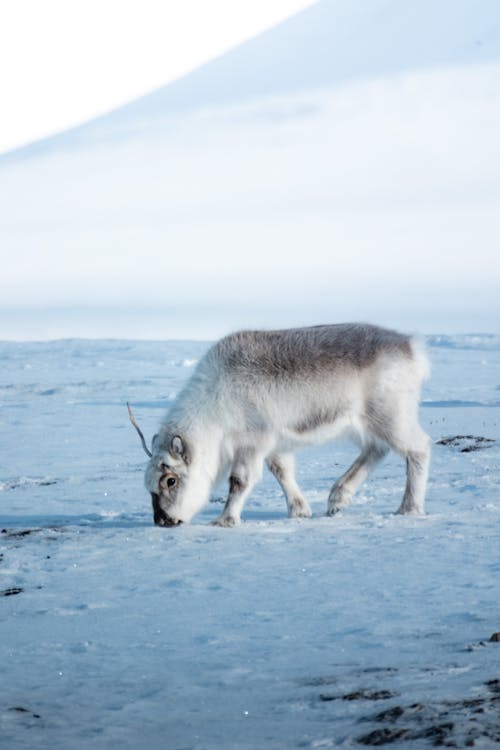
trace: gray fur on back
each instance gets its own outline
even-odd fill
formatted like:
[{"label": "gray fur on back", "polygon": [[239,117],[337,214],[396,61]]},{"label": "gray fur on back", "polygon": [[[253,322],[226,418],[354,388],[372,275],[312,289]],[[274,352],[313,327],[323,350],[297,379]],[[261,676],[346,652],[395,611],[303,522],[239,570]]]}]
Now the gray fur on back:
[{"label": "gray fur on back", "polygon": [[274,378],[293,378],[332,371],[338,368],[349,367],[362,368],[369,367],[379,355],[395,353],[411,357],[410,337],[395,331],[368,324],[354,323],[350,324],[324,325],[304,328],[266,331],[241,331],[225,337],[212,348],[211,353],[228,372],[252,371],[255,375]]}]

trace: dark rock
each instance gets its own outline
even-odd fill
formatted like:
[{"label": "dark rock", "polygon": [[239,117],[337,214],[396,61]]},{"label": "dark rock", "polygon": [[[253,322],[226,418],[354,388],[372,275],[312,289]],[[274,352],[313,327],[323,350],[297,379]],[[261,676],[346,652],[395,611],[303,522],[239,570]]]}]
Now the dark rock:
[{"label": "dark rock", "polygon": [[384,728],[375,730],[366,735],[357,738],[358,742],[364,745],[379,746],[392,743],[405,738],[410,738],[411,734],[410,730],[406,728],[398,728],[396,729]]},{"label": "dark rock", "polygon": [[435,443],[438,445],[448,446],[452,447],[459,448],[461,452],[467,453],[491,447],[496,441],[493,439],[481,436],[465,435],[456,435],[442,438]]},{"label": "dark rock", "polygon": [[379,722],[387,722],[392,723],[403,716],[404,712],[404,708],[397,706],[381,712],[375,716],[373,720]]},{"label": "dark rock", "polygon": [[20,587],[13,587],[0,591],[0,596],[11,596],[16,595],[21,593],[25,590],[24,589]]},{"label": "dark rock", "polygon": [[371,701],[386,700],[394,697],[397,694],[390,692],[392,691],[384,690],[371,692],[364,690],[359,690],[351,693],[335,695],[329,694],[320,694],[319,699],[324,702],[339,700],[347,701],[366,700]]},{"label": "dark rock", "polygon": [[454,722],[447,722],[442,724],[429,727],[419,734],[419,737],[432,740],[435,746],[443,745],[450,736],[454,728]]},{"label": "dark rock", "polygon": [[493,679],[486,682],[485,681],[485,685],[488,689],[488,690],[496,695],[500,695],[500,680],[498,679]]}]

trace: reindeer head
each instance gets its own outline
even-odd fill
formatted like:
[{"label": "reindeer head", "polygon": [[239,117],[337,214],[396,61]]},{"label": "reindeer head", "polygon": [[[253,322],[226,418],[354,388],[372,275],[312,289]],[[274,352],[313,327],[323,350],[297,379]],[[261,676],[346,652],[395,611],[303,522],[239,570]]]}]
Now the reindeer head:
[{"label": "reindeer head", "polygon": [[190,518],[191,514],[182,509],[182,494],[187,485],[189,458],[185,443],[179,435],[162,434],[161,441],[157,434],[153,439],[151,452],[147,447],[143,434],[134,418],[130,405],[127,404],[130,420],[140,436],[143,448],[150,459],[145,474],[145,484],[151,495],[152,501],[154,521],[157,526],[175,526]]}]

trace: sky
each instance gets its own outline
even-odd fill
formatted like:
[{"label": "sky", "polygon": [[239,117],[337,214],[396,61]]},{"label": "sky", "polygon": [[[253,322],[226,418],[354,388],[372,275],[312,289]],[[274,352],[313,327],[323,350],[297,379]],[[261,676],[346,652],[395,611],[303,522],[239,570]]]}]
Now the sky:
[{"label": "sky", "polygon": [[83,122],[170,82],[300,10],[313,4],[312,0],[143,0],[17,0],[2,3],[0,18],[0,98],[2,114],[0,121],[0,154]]},{"label": "sky", "polygon": [[[499,192],[500,154],[499,36],[500,12],[492,0],[442,0],[441,13],[428,25],[433,0],[422,0],[410,17],[402,5],[381,0],[306,2],[152,2],[60,2],[4,4],[0,26],[0,152],[89,120],[160,87],[159,93],[84,128],[0,160],[0,339],[27,340],[79,337],[136,338],[215,338],[239,327],[280,327],[357,319],[427,333],[500,332]],[[176,109],[169,104],[168,94],[180,90],[196,106]],[[259,33],[309,5],[314,7],[261,37]],[[173,87],[164,84],[202,65],[200,73]],[[203,62],[221,54],[221,61],[203,68]],[[225,84],[233,98],[217,99]]]}]

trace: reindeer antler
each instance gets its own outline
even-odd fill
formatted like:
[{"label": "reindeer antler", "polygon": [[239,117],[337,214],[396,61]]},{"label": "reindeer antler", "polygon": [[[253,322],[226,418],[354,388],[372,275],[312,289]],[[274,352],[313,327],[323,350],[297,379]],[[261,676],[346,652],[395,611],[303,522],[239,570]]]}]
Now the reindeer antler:
[{"label": "reindeer antler", "polygon": [[152,454],[147,447],[145,439],[143,434],[136,421],[129,403],[127,401],[127,405],[130,421],[137,431],[141,440],[143,448],[146,453],[149,457],[152,457]]}]

